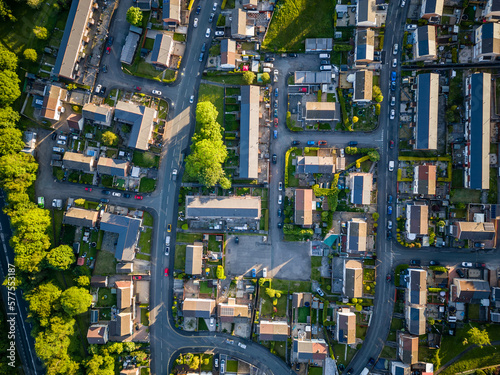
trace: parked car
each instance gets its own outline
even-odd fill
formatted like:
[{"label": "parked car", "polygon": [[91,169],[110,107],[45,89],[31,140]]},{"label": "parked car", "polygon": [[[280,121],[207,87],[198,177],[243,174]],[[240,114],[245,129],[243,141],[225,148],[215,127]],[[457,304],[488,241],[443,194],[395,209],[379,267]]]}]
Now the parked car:
[{"label": "parked car", "polygon": [[391,81],[396,81],[397,77],[397,75],[396,71],[392,71],[391,74]]},{"label": "parked car", "polygon": [[321,60],[320,63],[322,65],[329,65],[330,63],[330,61],[326,60]]},{"label": "parked car", "polygon": [[395,110],[393,109],[391,109],[390,114],[390,118],[392,121],[395,117]]},{"label": "parked car", "polygon": [[321,140],[319,141],[318,142],[318,146],[327,146],[327,141]]},{"label": "parked car", "polygon": [[387,202],[388,204],[392,204],[393,198],[393,196],[392,195],[388,195],[388,199]]},{"label": "parked car", "polygon": [[299,88],[299,92],[307,93],[307,88],[305,87],[301,87],[303,88]]},{"label": "parked car", "polygon": [[300,145],[300,141],[295,140],[291,142],[292,146],[295,146]]},{"label": "parked car", "polygon": [[224,31],[222,31],[218,30],[220,31],[215,31],[215,36],[220,37],[224,36]]},{"label": "parked car", "polygon": [[103,198],[99,200],[101,201],[99,202],[104,203],[109,203],[109,199],[105,198]]},{"label": "parked car", "polygon": [[152,94],[160,96],[162,95],[162,92],[157,90],[152,90]]},{"label": "parked car", "polygon": [[375,363],[375,359],[373,358],[369,358],[368,364],[373,366]]},{"label": "parked car", "polygon": [[474,245],[475,248],[483,248],[485,247],[485,243],[481,242],[475,242]]},{"label": "parked car", "polygon": [[315,141],[308,141],[307,144],[309,146],[314,146],[315,145]]},{"label": "parked car", "polygon": [[112,46],[114,39],[114,37],[113,36],[109,36],[107,42],[107,46]]},{"label": "parked car", "polygon": [[254,268],[251,270],[251,274],[252,278],[255,278],[256,276],[256,269]]},{"label": "parked car", "polygon": [[239,244],[239,237],[235,237],[235,243],[238,244]]},{"label": "parked car", "polygon": [[421,261],[417,259],[413,259],[415,260],[410,260],[410,265],[419,266],[421,265]]},{"label": "parked car", "polygon": [[202,52],[201,51],[199,58],[199,62],[202,62],[204,57],[204,53]]},{"label": "parked car", "polygon": [[143,277],[139,275],[137,276],[133,276],[133,279],[136,280],[141,280],[142,278]]},{"label": "parked car", "polygon": [[475,263],[475,267],[478,268],[486,268],[486,264],[484,263]]},{"label": "parked car", "polygon": [[208,44],[204,43],[203,44],[201,48],[201,52],[205,52],[206,50],[206,45]]},{"label": "parked car", "polygon": [[279,230],[280,229],[281,229],[283,225],[283,223],[282,222],[278,222],[278,226],[277,224]]},{"label": "parked car", "polygon": [[194,95],[191,95],[189,102],[192,104],[194,101]]},{"label": "parked car", "polygon": [[395,106],[396,100],[395,96],[392,96],[391,99],[390,104],[391,106]]},{"label": "parked car", "polygon": [[415,30],[417,29],[417,25],[415,24],[410,24],[406,25],[406,30],[409,31]]},{"label": "parked car", "polygon": [[274,124],[275,125],[273,126],[278,127],[279,120],[277,119],[279,118],[274,118],[274,122],[273,120]]},{"label": "parked car", "polygon": [[246,347],[246,344],[241,343],[237,343],[239,344],[237,345],[243,349],[246,349],[247,345]]},{"label": "parked car", "polygon": [[428,264],[433,265],[438,265],[441,263],[438,261],[430,261],[430,263]]},{"label": "parked car", "polygon": [[92,191],[92,188],[91,187],[87,187],[86,186],[85,191],[90,192]]},{"label": "parked car", "polygon": [[277,163],[277,155],[275,154],[273,154],[272,159],[272,163],[275,164]]},{"label": "parked car", "polygon": [[210,36],[211,30],[210,28],[207,28],[205,35],[206,39],[207,38]]},{"label": "parked car", "polygon": [[55,131],[51,136],[52,140],[56,140],[57,138],[57,134]]},{"label": "parked car", "polygon": [[98,84],[95,89],[95,93],[98,94],[99,94],[102,88],[102,85],[100,84]]},{"label": "parked car", "polygon": [[387,233],[387,239],[390,240],[392,239],[392,231],[388,230]]},{"label": "parked car", "polygon": [[393,59],[392,62],[392,67],[395,68],[397,67],[397,59]]},{"label": "parked car", "polygon": [[111,193],[111,191],[107,190],[102,190],[102,193],[105,195],[110,195]]},{"label": "parked car", "polygon": [[390,89],[391,91],[395,91],[396,87],[396,82],[391,82]]},{"label": "parked car", "polygon": [[165,252],[165,256],[169,256],[169,249],[171,249],[167,246],[166,245]]},{"label": "parked car", "polygon": [[167,278],[169,274],[169,268],[165,268],[164,270],[164,274]]},{"label": "parked car", "polygon": [[167,226],[167,232],[171,232],[172,228],[172,226],[173,225],[169,224]]},{"label": "parked car", "polygon": [[340,151],[340,155],[341,157],[345,157],[345,152],[344,148],[341,148]]},{"label": "parked car", "polygon": [[281,191],[283,190],[283,183],[281,182],[279,182],[278,186],[278,190]]},{"label": "parked car", "polygon": [[214,13],[211,13],[209,17],[209,23],[212,23],[215,15]]},{"label": "parked car", "polygon": [[316,290],[316,291],[321,297],[325,297],[323,296],[325,295],[321,288],[318,287]]},{"label": "parked car", "polygon": [[135,197],[133,197],[137,200],[142,200],[143,198],[143,196],[141,195],[135,195]]},{"label": "parked car", "polygon": [[394,140],[391,140],[389,143],[390,150],[391,149],[393,149],[395,145]]},{"label": "parked car", "polygon": [[109,54],[111,53],[111,49],[112,48],[108,47],[106,49],[106,54],[110,55]]},{"label": "parked car", "polygon": [[199,15],[201,10],[201,6],[198,6],[196,9],[196,15]]},{"label": "parked car", "polygon": [[274,139],[277,139],[278,133],[278,132],[279,131],[275,130],[274,129],[273,134]]},{"label": "parked car", "polygon": [[112,196],[117,197],[121,197],[121,193],[117,192],[112,192]]},{"label": "parked car", "polygon": [[195,18],[193,24],[194,27],[196,28],[198,25],[198,18]]},{"label": "parked car", "polygon": [[216,11],[217,9],[217,4],[218,6],[217,2],[214,2],[213,7],[213,11]]},{"label": "parked car", "polygon": [[288,56],[291,57],[295,58],[298,57],[297,53],[289,53]]},{"label": "parked car", "polygon": [[132,195],[128,193],[124,193],[123,196],[125,198],[130,198],[131,196]]},{"label": "parked car", "polygon": [[136,85],[136,89],[135,87],[136,91],[140,91],[143,89],[141,87],[137,86]]},{"label": "parked car", "polygon": [[66,145],[66,141],[61,140],[57,140],[57,144],[60,145]]},{"label": "parked car", "polygon": [[397,55],[398,51],[399,51],[399,47],[398,44],[394,44],[393,49],[393,55]]},{"label": "parked car", "polygon": [[358,142],[356,141],[350,141],[348,144],[348,146],[352,147],[356,147],[358,144]]},{"label": "parked car", "polygon": [[474,266],[473,265],[471,262],[463,262],[461,263],[462,267],[470,268]]},{"label": "parked car", "polygon": [[263,278],[267,278],[267,268],[263,268],[262,273],[263,271]]},{"label": "parked car", "polygon": [[390,231],[391,230],[393,226],[393,222],[390,220],[388,220],[387,227]]},{"label": "parked car", "polygon": [[278,88],[275,88],[275,97],[278,97],[278,92],[279,94],[278,89]]},{"label": "parked car", "polygon": [[459,277],[464,278],[465,278],[465,274],[462,269],[458,268],[457,267],[456,271],[459,276]]},{"label": "parked car", "polygon": [[389,272],[386,277],[386,279],[389,283],[391,281],[392,277],[392,276]]},{"label": "parked car", "polygon": [[102,66],[102,71],[103,73],[107,73],[107,66],[105,65]]},{"label": "parked car", "polygon": [[283,202],[283,198],[281,194],[280,194],[278,198],[278,203],[280,206]]},{"label": "parked car", "polygon": [[276,109],[275,108],[273,112],[274,116],[274,117],[278,117],[278,110]]},{"label": "parked car", "polygon": [[281,217],[282,215],[282,210],[280,209],[278,209],[278,217]]},{"label": "parked car", "polygon": [[388,206],[387,209],[387,211],[388,215],[392,215],[392,206]]},{"label": "parked car", "polygon": [[278,100],[275,100],[274,103],[274,108],[278,108]]}]

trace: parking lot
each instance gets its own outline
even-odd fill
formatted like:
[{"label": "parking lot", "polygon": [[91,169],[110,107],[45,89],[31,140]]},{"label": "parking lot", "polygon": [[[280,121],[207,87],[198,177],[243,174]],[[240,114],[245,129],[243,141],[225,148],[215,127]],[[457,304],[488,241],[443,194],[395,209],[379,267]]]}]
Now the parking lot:
[{"label": "parking lot", "polygon": [[262,277],[262,272],[263,268],[267,268],[267,276],[280,279],[301,280],[309,280],[311,271],[310,264],[309,247],[309,243],[293,242],[283,242],[275,243],[263,242],[263,236],[244,236],[240,235],[238,245],[235,241],[235,236],[229,236],[226,245],[226,274],[233,276],[242,276],[251,277],[251,269],[255,268],[258,277]]}]

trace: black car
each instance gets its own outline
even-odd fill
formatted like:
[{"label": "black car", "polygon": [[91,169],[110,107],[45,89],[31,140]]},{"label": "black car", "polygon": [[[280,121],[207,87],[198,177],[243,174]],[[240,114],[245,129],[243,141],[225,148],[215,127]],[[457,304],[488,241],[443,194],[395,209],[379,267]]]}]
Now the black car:
[{"label": "black car", "polygon": [[278,229],[281,229],[283,225],[282,222],[279,222],[278,225]]},{"label": "black car", "polygon": [[277,155],[275,154],[273,154],[272,159],[273,164],[276,164],[277,162]]},{"label": "black car", "polygon": [[201,50],[201,52],[205,52],[206,50],[206,43],[203,43]]},{"label": "black car", "polygon": [[281,217],[282,215],[282,210],[280,209],[278,209],[278,217]]},{"label": "black car", "polygon": [[353,373],[353,369],[351,368],[347,370],[347,374],[352,374]]},{"label": "black car", "polygon": [[414,259],[410,261],[410,265],[419,266],[420,266],[421,262],[422,261]]},{"label": "black car", "polygon": [[295,58],[299,56],[295,53],[289,53],[288,56],[291,57]]},{"label": "black car", "polygon": [[273,57],[266,57],[264,61],[267,62],[274,62],[275,60],[275,58]]},{"label": "black car", "polygon": [[430,263],[428,264],[433,265],[438,265],[441,263],[438,261],[430,261]]},{"label": "black car", "polygon": [[105,73],[107,73],[107,66],[105,65],[102,66],[102,71]]},{"label": "black car", "polygon": [[387,239],[390,240],[392,239],[392,231],[388,230],[387,233]]},{"label": "black car", "polygon": [[291,142],[292,146],[295,146],[300,145],[300,141],[295,141],[297,140]]},{"label": "black car", "polygon": [[106,87],[102,87],[102,88],[100,92],[101,95],[104,96],[106,91]]},{"label": "black car", "polygon": [[321,60],[320,63],[322,65],[330,65],[330,61],[326,60]]},{"label": "black car", "polygon": [[368,364],[373,366],[375,363],[375,359],[374,358],[370,358],[368,362]]},{"label": "black car", "polygon": [[300,363],[296,363],[295,370],[298,371],[300,370]]},{"label": "black car", "polygon": [[456,271],[458,275],[462,278],[465,278],[465,275],[462,269],[458,268],[457,267]]},{"label": "black car", "polygon": [[391,83],[390,87],[391,91],[395,91],[396,87],[396,82],[391,82]]},{"label": "black car", "polygon": [[475,267],[478,268],[485,268],[486,266],[486,264],[484,263],[475,263]]},{"label": "black car", "polygon": [[101,201],[99,202],[104,203],[109,203],[109,199],[103,198],[99,200]]},{"label": "black car", "polygon": [[356,147],[358,144],[358,142],[356,141],[350,141],[348,144],[349,147]]},{"label": "black car", "polygon": [[387,202],[388,204],[392,204],[393,199],[392,195],[389,195],[388,198]]},{"label": "black car", "polygon": [[123,196],[125,198],[130,198],[131,196],[132,195],[128,193],[124,193]]},{"label": "black car", "polygon": [[199,15],[201,10],[201,6],[198,6],[196,9],[196,14]]},{"label": "black car", "polygon": [[199,60],[199,62],[202,62],[204,57],[204,53],[202,53],[204,52],[200,53]]},{"label": "black car", "polygon": [[111,193],[111,191],[107,190],[102,190],[102,193],[105,195],[110,195]]},{"label": "black car", "polygon": [[54,132],[51,137],[53,139],[51,140],[56,140],[57,136],[57,134],[58,133]]},{"label": "black car", "polygon": [[107,46],[112,46],[114,39],[114,38],[115,37],[112,36],[108,37],[107,44]]},{"label": "black car", "polygon": [[238,244],[239,242],[239,237],[235,237],[235,243]]}]

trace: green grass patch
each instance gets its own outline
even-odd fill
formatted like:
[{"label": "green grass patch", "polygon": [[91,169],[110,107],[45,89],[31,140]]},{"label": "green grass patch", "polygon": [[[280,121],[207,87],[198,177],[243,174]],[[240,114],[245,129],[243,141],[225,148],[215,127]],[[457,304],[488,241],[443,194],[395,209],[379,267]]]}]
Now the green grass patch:
[{"label": "green grass patch", "polygon": [[144,253],[150,254],[151,247],[152,229],[150,228],[146,228],[144,232],[141,232],[138,244],[139,244],[140,250],[143,254]]},{"label": "green grass patch", "polygon": [[234,360],[228,360],[226,364],[227,367],[226,372],[232,372],[237,373],[238,369],[238,361]]},{"label": "green grass patch", "polygon": [[175,255],[174,268],[180,270],[185,268],[186,252],[186,246],[188,245],[176,245],[175,248]]},{"label": "green grass patch", "polygon": [[[96,262],[94,272],[95,275],[110,275],[116,273],[116,260],[114,254],[111,252],[103,250],[99,250],[97,254]],[[102,244],[102,238],[101,241]]]},{"label": "green grass patch", "polygon": [[200,289],[200,293],[205,294],[211,294],[214,288],[208,287],[208,283],[207,281],[203,281],[199,283]]},{"label": "green grass patch", "polygon": [[181,42],[185,42],[186,40],[186,34],[174,33],[173,39],[176,41]]},{"label": "green grass patch", "polygon": [[321,276],[320,275],[320,270],[317,268],[321,267],[322,257],[320,256],[312,256],[311,259],[311,280],[319,280]]},{"label": "green grass patch", "polygon": [[335,357],[337,361],[337,364],[341,364],[347,367],[349,363],[353,357],[357,350],[358,349],[352,349],[350,346],[337,343],[333,345],[333,349]]},{"label": "green grass patch", "polygon": [[198,99],[198,102],[207,101],[211,102],[216,108],[218,112],[217,120],[220,125],[224,124],[223,112],[224,112],[223,108],[224,102],[223,104],[224,96],[224,88],[215,85],[205,84],[200,84]]},{"label": "green grass patch", "polygon": [[452,188],[463,188],[464,186],[464,174],[463,170],[459,169],[453,169],[452,172]]},{"label": "green grass patch", "polygon": [[310,307],[308,307],[302,306],[304,307],[300,307],[296,310],[298,310],[298,322],[301,323],[307,323],[307,319],[310,315]]},{"label": "green grass patch", "polygon": [[148,212],[144,211],[143,218],[143,226],[153,226],[153,222],[154,223],[152,215]]},{"label": "green grass patch", "polygon": [[451,195],[450,199],[451,203],[480,203],[481,193],[481,191],[469,189],[452,189],[451,191]]},{"label": "green grass patch", "polygon": [[99,288],[98,295],[98,300],[96,304],[96,307],[111,307],[117,304],[117,299],[116,294],[112,294],[110,288]]},{"label": "green grass patch", "polygon": [[203,356],[203,360],[204,359],[208,358],[209,360],[209,361],[206,365],[204,364],[201,365],[201,371],[207,371],[205,372],[212,371],[213,369],[213,356],[211,355],[204,354]]},{"label": "green grass patch", "polygon": [[205,321],[206,320],[202,318],[198,318],[198,331],[208,331],[208,327]]},{"label": "green grass patch", "polygon": [[132,163],[137,166],[145,168],[159,167],[159,161],[160,157],[149,152],[138,151],[134,151]]},{"label": "green grass patch", "polygon": [[385,345],[380,355],[381,358],[390,359],[396,359],[396,353],[397,355],[396,349]]},{"label": "green grass patch", "polygon": [[137,255],[136,253],[136,258],[141,260],[150,261],[150,255],[147,255],[138,253]]},{"label": "green grass patch", "polygon": [[272,285],[273,289],[280,290],[286,293],[290,289],[290,293],[297,292],[311,292],[311,282],[307,281],[295,281],[276,279],[272,279]]},{"label": "green grass patch", "polygon": [[[290,152],[288,158],[287,168],[286,172],[288,177],[284,179],[288,181],[288,184],[285,183],[286,187],[298,187],[299,185],[299,179],[294,176],[294,175],[296,168],[292,163],[293,160],[298,154],[294,156],[294,152],[291,152]],[[298,152],[296,151],[295,151],[296,154]]]},{"label": "green grass patch", "polygon": [[321,367],[309,367],[308,374],[309,375],[322,375],[323,373],[323,368]]},{"label": "green grass patch", "polygon": [[156,186],[156,180],[151,178],[144,177],[142,178],[141,179],[139,188],[139,192],[143,193],[147,193],[152,192],[155,190]]},{"label": "green grass patch", "polygon": [[146,309],[148,308],[141,308],[141,324],[145,326],[149,326],[149,311]]},{"label": "green grass patch", "polygon": [[244,85],[243,77],[242,74],[221,74],[219,75],[205,75],[202,77],[206,80],[219,83],[230,85]]},{"label": "green grass patch", "polygon": [[487,346],[482,348],[475,348],[466,353],[457,361],[440,373],[444,375],[452,375],[467,371],[475,369],[494,365],[498,365],[500,362],[500,346]]},{"label": "green grass patch", "polygon": [[283,0],[277,5],[265,39],[262,44],[263,49],[278,51],[304,51],[304,46],[303,42],[305,38],[320,38],[322,37],[333,38],[333,18],[335,5],[336,1],[312,0]]},{"label": "green grass patch", "polygon": [[202,241],[203,235],[200,233],[177,233],[176,241],[179,242],[192,243],[196,241]]}]

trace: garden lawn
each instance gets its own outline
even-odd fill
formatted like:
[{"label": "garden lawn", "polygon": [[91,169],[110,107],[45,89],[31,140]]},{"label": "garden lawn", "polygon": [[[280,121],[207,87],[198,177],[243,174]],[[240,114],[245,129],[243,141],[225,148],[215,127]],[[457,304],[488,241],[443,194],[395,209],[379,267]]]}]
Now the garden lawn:
[{"label": "garden lawn", "polygon": [[132,163],[137,166],[146,168],[157,167],[159,166],[159,161],[160,157],[151,153],[147,152],[139,151],[135,151],[134,150]]},{"label": "garden lawn", "polygon": [[141,308],[141,324],[145,326],[149,326],[149,321],[148,312],[147,308]]},{"label": "garden lawn", "polygon": [[475,348],[466,353],[457,361],[440,373],[444,375],[452,375],[469,370],[480,368],[488,366],[497,365],[500,363],[500,346],[486,346],[482,348]]},{"label": "garden lawn", "polygon": [[226,366],[226,371],[229,372],[237,373],[238,369],[238,361],[232,360],[228,360]]},{"label": "garden lawn", "polygon": [[96,307],[111,307],[117,304],[117,298],[116,294],[112,294],[110,288],[99,288],[98,293],[98,300],[96,304]]},{"label": "garden lawn", "polygon": [[175,248],[175,257],[174,268],[179,270],[183,270],[185,268],[186,248],[187,245],[176,245]]},{"label": "garden lawn", "polygon": [[139,192],[143,193],[147,193],[152,192],[155,190],[156,186],[156,180],[151,178],[143,177],[140,181]]},{"label": "garden lawn", "polygon": [[200,293],[205,294],[211,294],[213,290],[213,288],[208,287],[208,282],[206,281],[202,281],[204,282],[200,282],[199,287],[200,285]]},{"label": "garden lawn", "polygon": [[297,292],[311,292],[311,282],[305,281],[293,281],[276,279],[272,279],[272,285],[273,289],[280,290],[284,293],[288,293],[287,292],[290,287],[290,293]]},{"label": "garden lawn", "polygon": [[200,233],[177,233],[176,241],[179,242],[183,242],[192,243],[196,241],[202,241],[202,234]]},{"label": "garden lawn", "polygon": [[307,323],[307,317],[309,316],[310,312],[310,307],[305,307],[305,306],[303,307],[299,307],[298,310],[298,322],[301,323]]},{"label": "garden lawn", "polygon": [[97,257],[94,272],[95,275],[110,275],[116,273],[116,262],[114,254],[105,250],[101,250],[97,252]]},{"label": "garden lawn", "polygon": [[303,41],[307,38],[333,38],[333,17],[336,1],[322,0],[283,0],[278,5],[275,11],[265,39],[262,45],[263,49],[279,51],[304,51],[304,46]]},{"label": "garden lawn", "polygon": [[148,212],[145,211],[143,215],[143,225],[146,226],[153,226],[153,219],[152,215]]},{"label": "garden lawn", "polygon": [[223,116],[224,108],[223,110],[224,91],[223,87],[207,84],[200,84],[198,99],[198,102],[207,101],[211,102],[216,108],[218,112],[217,122],[223,127]]},{"label": "garden lawn", "polygon": [[146,230],[140,234],[139,243],[140,250],[143,254],[144,253],[150,254],[151,247],[152,229],[150,228],[146,228]]},{"label": "garden lawn", "polygon": [[480,203],[481,193],[481,191],[469,189],[465,189],[461,188],[462,189],[453,189],[451,190],[452,194],[450,200],[453,203]]}]

